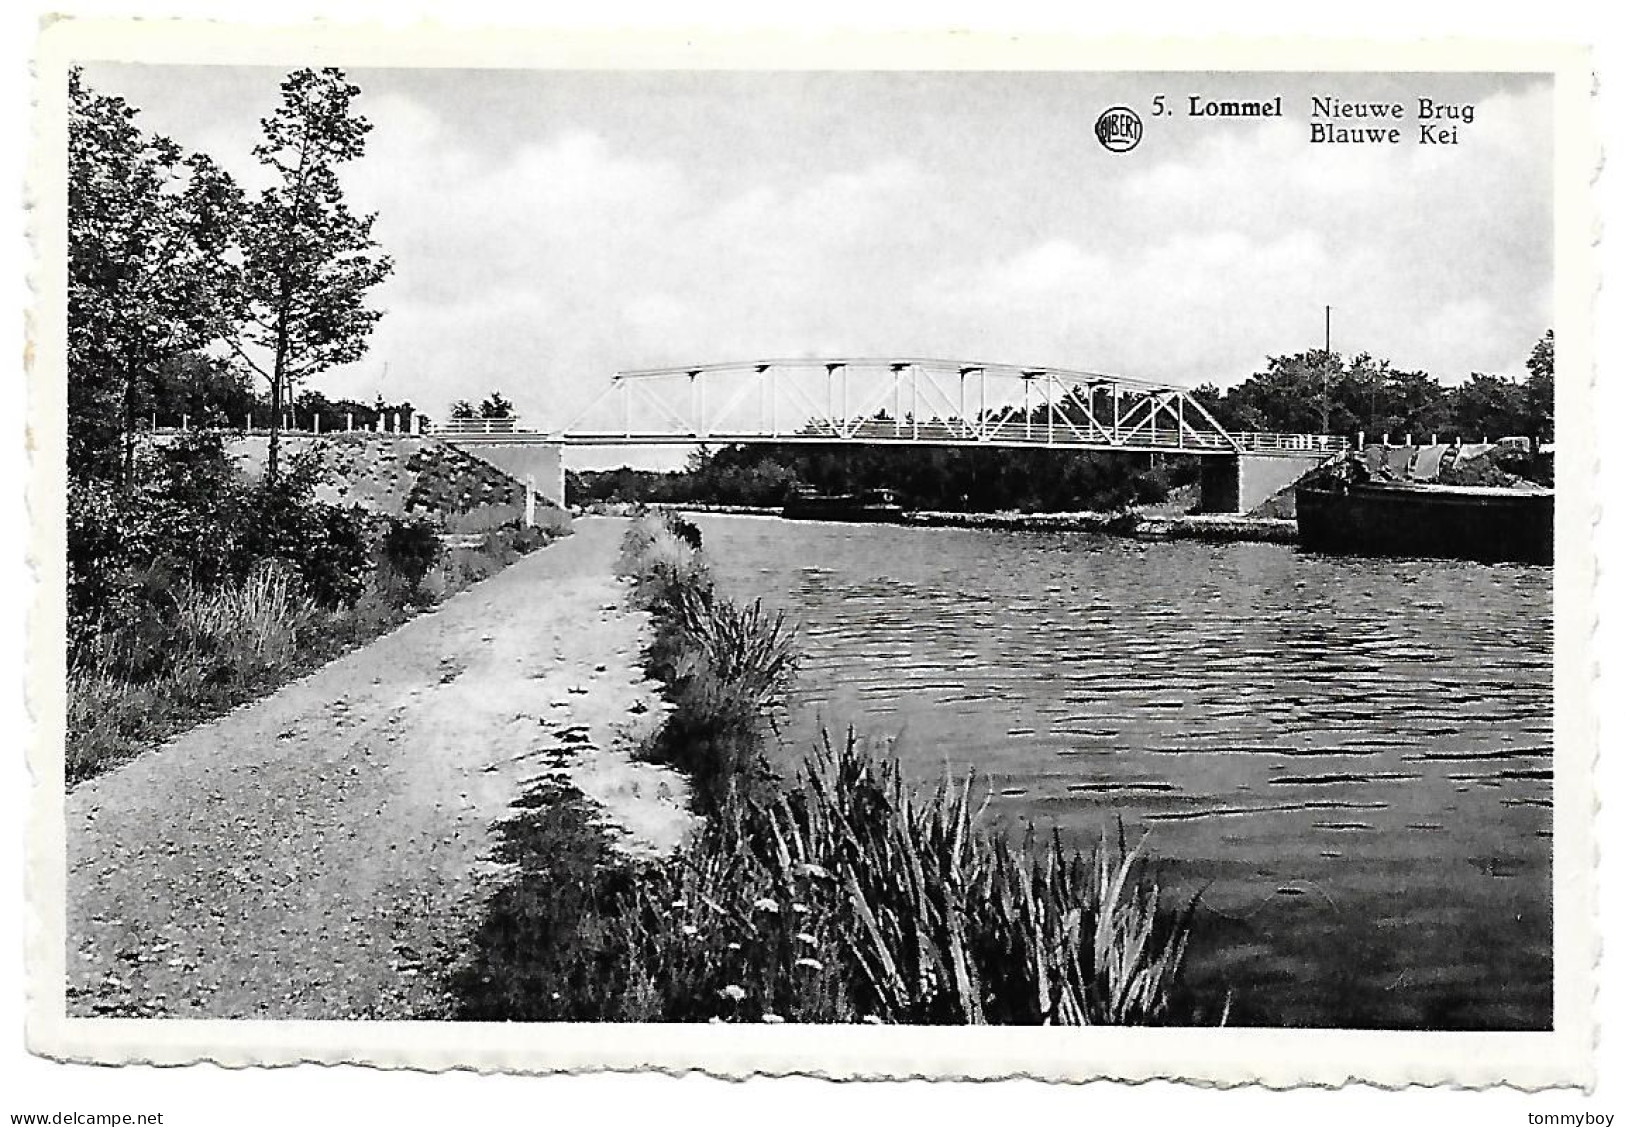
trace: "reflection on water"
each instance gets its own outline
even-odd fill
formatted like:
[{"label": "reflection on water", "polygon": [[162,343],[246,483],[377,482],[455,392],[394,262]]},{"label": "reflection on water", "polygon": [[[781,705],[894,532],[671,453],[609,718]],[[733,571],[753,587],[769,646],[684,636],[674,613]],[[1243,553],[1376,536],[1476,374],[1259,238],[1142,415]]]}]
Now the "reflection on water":
[{"label": "reflection on water", "polygon": [[1232,1022],[1410,1028],[1549,1028],[1551,1019],[1552,618],[1550,569],[1432,561],[1328,559],[1269,544],[1148,543],[1076,534],[858,526],[710,516],[699,518],[713,565],[728,590],[783,608],[800,623],[804,663],[786,732],[792,749],[813,740],[820,725],[890,740],[919,780],[971,766],[995,789],[988,817],[1013,828],[1030,822],[1086,843],[1121,819],[1132,834],[1147,831],[1163,877],[1183,899],[1202,892],[1190,975],[1195,988],[1233,991]]}]

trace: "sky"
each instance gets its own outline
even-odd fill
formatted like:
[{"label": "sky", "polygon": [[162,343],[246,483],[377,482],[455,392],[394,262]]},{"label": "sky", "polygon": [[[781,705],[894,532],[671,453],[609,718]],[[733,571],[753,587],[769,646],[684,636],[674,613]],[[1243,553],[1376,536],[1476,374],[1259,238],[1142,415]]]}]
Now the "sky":
[{"label": "sky", "polygon": [[[1328,304],[1335,351],[1371,353],[1454,385],[1475,371],[1515,375],[1553,317],[1551,83],[1535,75],[1271,75],[930,72],[576,71],[352,69],[360,111],[374,124],[366,155],[342,172],[352,206],[377,213],[375,236],[397,268],[373,299],[384,312],[366,357],[313,383],[328,396],[407,398],[432,415],[499,389],[544,430],[564,424],[620,369],[787,356],[924,356],[1086,369],[1181,384],[1236,385],[1275,356],[1321,347]],[[89,83],[141,108],[140,124],[211,155],[251,187],[261,182],[250,151],[278,96],[278,69],[89,63]],[[1402,144],[1334,146],[1309,142],[1312,96],[1402,103]],[[1417,144],[1417,100],[1474,105],[1456,146]],[[1140,112],[1145,136],[1130,153],[1107,152],[1092,134],[1097,115],[1117,103]],[[1282,98],[1282,119],[1190,117],[1191,98]],[[1173,112],[1152,117],[1155,94]]]}]

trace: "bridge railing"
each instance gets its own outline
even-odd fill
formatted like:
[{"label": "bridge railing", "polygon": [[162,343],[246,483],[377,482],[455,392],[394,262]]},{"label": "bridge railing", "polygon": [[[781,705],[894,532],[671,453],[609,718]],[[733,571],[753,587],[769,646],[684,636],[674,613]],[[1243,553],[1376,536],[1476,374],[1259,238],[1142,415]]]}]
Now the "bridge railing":
[{"label": "bridge railing", "polygon": [[852,426],[842,421],[824,421],[776,434],[746,430],[720,429],[684,434],[667,431],[576,431],[556,436],[565,442],[647,444],[681,442],[718,444],[741,443],[942,445],[1110,450],[1155,450],[1216,454],[1235,452],[1271,454],[1312,453],[1336,454],[1351,448],[1349,440],[1341,436],[1232,431],[1228,436],[1209,431],[1141,426],[1115,435],[1108,429],[1081,428],[1082,434],[1057,426],[1052,435],[1044,424],[1008,423],[983,435],[957,421],[868,420]]},{"label": "bridge railing", "polygon": [[1295,451],[1337,453],[1347,451],[1353,445],[1348,438],[1340,435],[1298,434],[1271,432],[1230,432],[1243,451],[1254,452],[1291,452]]},{"label": "bridge railing", "polygon": [[528,433],[523,421],[516,417],[501,418],[485,418],[451,419],[424,426],[424,432],[438,437],[465,437],[491,435],[508,435]]}]

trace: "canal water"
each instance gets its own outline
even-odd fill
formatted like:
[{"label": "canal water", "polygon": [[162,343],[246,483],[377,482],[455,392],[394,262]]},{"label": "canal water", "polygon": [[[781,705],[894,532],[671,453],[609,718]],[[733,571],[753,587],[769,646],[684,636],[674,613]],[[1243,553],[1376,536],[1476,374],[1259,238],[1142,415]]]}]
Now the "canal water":
[{"label": "canal water", "polygon": [[1145,833],[1161,877],[1181,903],[1200,893],[1188,976],[1197,998],[1216,1009],[1228,994],[1232,1024],[1428,1029],[1538,1029],[1551,1027],[1552,576],[1549,569],[1435,561],[1325,558],[1272,544],[1151,543],[1085,534],[865,526],[699,515],[711,564],[728,592],[779,608],[799,624],[804,660],[785,726],[787,755],[847,726],[904,761],[921,783],[972,767],[993,792],[988,821],[1018,834],[1029,823],[1087,847],[1122,822],[1133,841]]}]

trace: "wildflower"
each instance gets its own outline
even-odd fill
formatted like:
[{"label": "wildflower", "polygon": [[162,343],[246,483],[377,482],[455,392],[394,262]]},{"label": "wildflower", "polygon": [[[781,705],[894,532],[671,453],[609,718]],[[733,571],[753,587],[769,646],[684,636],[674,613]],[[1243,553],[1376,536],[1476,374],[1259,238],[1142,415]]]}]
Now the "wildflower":
[{"label": "wildflower", "polygon": [[680,910],[685,910],[688,906],[686,900],[678,899],[671,902],[671,909],[675,911]]},{"label": "wildflower", "polygon": [[824,969],[823,965],[819,960],[808,957],[801,957],[796,960],[794,965],[797,967],[806,967],[816,972]]},{"label": "wildflower", "polygon": [[796,913],[808,913],[811,909],[806,905],[799,902],[793,902],[791,906],[792,911]]},{"label": "wildflower", "polygon": [[718,991],[719,995],[724,997],[733,1002],[737,1003],[743,1000],[745,996],[745,990],[740,986],[736,984],[731,984]]},{"label": "wildflower", "polygon": [[824,867],[815,863],[809,862],[805,862],[800,865],[800,870],[803,875],[817,877],[827,879],[832,879],[832,874]]},{"label": "wildflower", "polygon": [[777,913],[780,909],[776,900],[767,896],[763,896],[756,899],[753,903],[752,907],[756,910]]},{"label": "wildflower", "polygon": [[784,1022],[784,1017],[770,1013],[763,1013],[761,1021],[766,1024],[780,1024]]},{"label": "wildflower", "polygon": [[737,951],[741,950],[741,944],[736,941],[732,941],[726,944],[728,950],[733,951]]},{"label": "wildflower", "polygon": [[681,931],[684,936],[689,937],[697,936],[698,932],[698,928],[694,925],[690,924],[686,924],[681,926]]},{"label": "wildflower", "polygon": [[817,939],[812,935],[806,932],[800,932],[795,936],[798,940],[810,946],[816,947],[818,943]]}]

